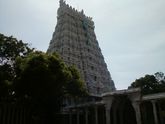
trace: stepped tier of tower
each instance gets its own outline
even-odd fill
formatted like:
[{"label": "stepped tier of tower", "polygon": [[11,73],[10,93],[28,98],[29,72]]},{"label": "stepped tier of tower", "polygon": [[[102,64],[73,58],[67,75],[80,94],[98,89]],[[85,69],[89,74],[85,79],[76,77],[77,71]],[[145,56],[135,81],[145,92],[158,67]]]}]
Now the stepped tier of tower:
[{"label": "stepped tier of tower", "polygon": [[60,6],[58,10],[57,20],[57,24],[51,40],[50,43],[49,47],[47,51],[48,53],[52,53],[56,52],[61,55],[62,58],[67,65],[75,65],[79,70],[83,79],[84,79],[86,88],[91,95],[95,95],[115,90],[115,87],[112,79],[108,70],[99,46],[94,30],[94,22],[93,22],[91,17],[89,17],[85,16],[83,11],[80,12],[73,8],[67,4],[62,0],[60,0]]}]

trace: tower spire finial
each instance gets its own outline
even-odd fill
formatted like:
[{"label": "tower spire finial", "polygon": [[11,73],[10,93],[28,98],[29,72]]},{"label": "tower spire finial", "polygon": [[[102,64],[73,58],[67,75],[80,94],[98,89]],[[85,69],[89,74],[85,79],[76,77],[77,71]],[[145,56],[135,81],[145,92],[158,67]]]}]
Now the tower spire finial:
[{"label": "tower spire finial", "polygon": [[65,4],[65,1],[63,0],[61,0],[59,1],[60,5],[61,6]]}]

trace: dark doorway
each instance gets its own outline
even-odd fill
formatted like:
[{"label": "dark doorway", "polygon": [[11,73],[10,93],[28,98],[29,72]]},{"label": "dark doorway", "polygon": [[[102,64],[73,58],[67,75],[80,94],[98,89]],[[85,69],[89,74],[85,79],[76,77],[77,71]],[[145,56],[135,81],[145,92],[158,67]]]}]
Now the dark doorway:
[{"label": "dark doorway", "polygon": [[140,106],[142,114],[142,124],[154,124],[154,119],[153,110],[152,103],[149,101],[144,101],[146,102],[142,102]]},{"label": "dark doorway", "polygon": [[105,106],[101,105],[102,106],[98,106],[98,124],[106,124],[106,119]]},{"label": "dark doorway", "polygon": [[115,98],[112,104],[111,111],[110,110],[111,114],[110,114],[111,116],[111,124],[136,124],[136,117],[135,112],[130,100],[129,100],[127,96],[123,95],[118,95],[116,96],[115,97]]}]

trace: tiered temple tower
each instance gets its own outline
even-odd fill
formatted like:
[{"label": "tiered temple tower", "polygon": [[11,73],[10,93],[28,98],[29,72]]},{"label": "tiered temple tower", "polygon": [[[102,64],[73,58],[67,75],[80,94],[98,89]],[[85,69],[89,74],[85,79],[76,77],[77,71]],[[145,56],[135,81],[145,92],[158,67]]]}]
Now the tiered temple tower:
[{"label": "tiered temple tower", "polygon": [[57,24],[54,32],[48,49],[47,52],[50,53],[56,52],[61,55],[62,58],[67,65],[75,65],[79,70],[83,79],[84,79],[86,88],[91,95],[96,95],[107,92],[115,90],[114,82],[111,78],[110,73],[109,73],[98,43],[94,30],[94,22],[93,22],[91,17],[89,17],[85,16],[83,10],[80,12],[73,8],[67,4],[62,0],[60,0],[60,6],[58,10],[57,20]]}]

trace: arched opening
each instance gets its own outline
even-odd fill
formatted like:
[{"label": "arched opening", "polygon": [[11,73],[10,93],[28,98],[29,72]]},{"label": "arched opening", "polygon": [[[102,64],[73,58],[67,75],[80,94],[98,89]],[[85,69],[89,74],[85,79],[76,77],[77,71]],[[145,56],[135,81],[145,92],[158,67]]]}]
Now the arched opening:
[{"label": "arched opening", "polygon": [[153,109],[152,103],[149,101],[146,101],[142,102],[140,106],[142,114],[142,124],[154,124],[154,120]]},{"label": "arched opening", "polygon": [[129,100],[127,96],[123,95],[119,95],[115,96],[115,98],[112,104],[111,111],[110,110],[111,114],[110,112],[111,118],[111,124],[136,124],[136,118],[135,111],[132,105],[130,100]]},{"label": "arched opening", "polygon": [[106,119],[105,110],[105,106],[101,105],[102,106],[98,106],[98,124],[106,124]]}]

